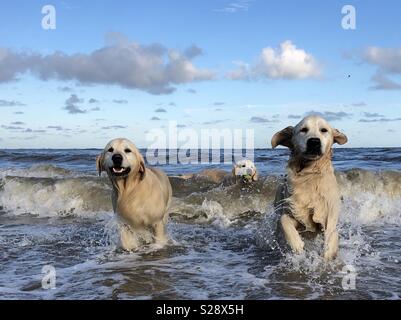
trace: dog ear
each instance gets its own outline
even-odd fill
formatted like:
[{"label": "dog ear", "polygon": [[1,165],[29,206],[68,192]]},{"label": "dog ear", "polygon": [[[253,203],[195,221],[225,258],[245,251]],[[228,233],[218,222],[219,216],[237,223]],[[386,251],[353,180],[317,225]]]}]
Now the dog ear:
[{"label": "dog ear", "polygon": [[103,160],[104,162],[104,153],[101,153],[101,154],[97,156],[96,161],[96,167],[99,175],[100,177],[103,170],[104,172]]},{"label": "dog ear", "polygon": [[146,172],[145,161],[142,155],[139,151],[140,150],[136,150],[136,154],[137,158],[139,161],[139,166],[140,180],[143,180],[145,177]]},{"label": "dog ear", "polygon": [[292,142],[291,142],[293,134],[294,128],[295,127],[290,126],[278,132],[272,137],[271,144],[273,149],[280,145],[290,148],[292,148]]},{"label": "dog ear", "polygon": [[139,179],[143,180],[145,177],[146,171],[144,159],[142,158],[140,162],[140,167],[139,171],[141,175],[141,178]]},{"label": "dog ear", "polygon": [[236,169],[235,165],[235,163],[232,168],[232,176],[235,177],[236,176],[235,171],[235,167]]},{"label": "dog ear", "polygon": [[254,181],[258,181],[258,173],[255,168],[255,173],[253,174],[252,179]]},{"label": "dog ear", "polygon": [[232,168],[232,180],[233,178],[235,185],[237,182],[236,170],[235,170],[236,168],[235,163]]},{"label": "dog ear", "polygon": [[334,143],[338,143],[338,144],[342,145],[346,143],[347,143],[348,139],[346,135],[342,133],[338,130],[337,129],[333,129],[333,137]]}]

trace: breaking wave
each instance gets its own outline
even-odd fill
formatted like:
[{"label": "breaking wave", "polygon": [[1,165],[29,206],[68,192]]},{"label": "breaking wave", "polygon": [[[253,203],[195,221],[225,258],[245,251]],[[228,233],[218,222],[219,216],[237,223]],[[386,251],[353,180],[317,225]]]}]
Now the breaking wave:
[{"label": "breaking wave", "polygon": [[[112,211],[110,196],[111,188],[107,178],[79,173],[51,165],[42,165],[24,169],[5,169],[0,171],[0,208],[3,213],[15,215],[28,214],[44,217],[73,215],[86,217],[95,216],[99,213]],[[226,225],[240,221],[247,221],[249,217],[261,216],[272,211],[272,203],[280,176],[268,176],[260,177],[259,181],[248,187],[232,184],[229,173],[221,170],[206,170],[197,174],[170,177],[174,196],[171,212],[172,218],[178,220],[221,224]],[[393,171],[376,172],[358,169],[336,173],[343,201],[342,211],[340,220],[344,223],[368,224],[385,222],[399,224],[401,220],[401,172]]]}]

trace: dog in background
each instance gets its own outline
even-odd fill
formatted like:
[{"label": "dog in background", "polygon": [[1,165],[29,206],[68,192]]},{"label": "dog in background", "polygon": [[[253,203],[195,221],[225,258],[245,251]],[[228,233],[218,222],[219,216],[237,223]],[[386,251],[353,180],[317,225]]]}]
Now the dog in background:
[{"label": "dog in background", "polygon": [[232,175],[234,179],[235,183],[242,182],[240,183],[248,184],[254,181],[258,181],[258,173],[255,165],[251,160],[245,159],[234,163],[232,170]]},{"label": "dog in background", "polygon": [[112,203],[114,211],[124,226],[120,230],[121,247],[126,250],[131,250],[136,249],[139,245],[135,232],[150,230],[156,243],[163,244],[167,242],[166,227],[168,216],[168,209],[172,195],[172,189],[168,178],[165,173],[157,169],[145,167],[144,159],[134,144],[127,139],[119,138],[111,141],[107,144],[103,151],[97,158],[96,162],[99,175],[100,177],[102,171],[106,172],[112,184]]},{"label": "dog in background", "polygon": [[339,238],[337,230],[337,225],[340,207],[340,198],[337,183],[332,164],[332,146],[335,142],[343,146],[347,141],[347,136],[330,126],[325,119],[317,116],[308,116],[294,127],[290,126],[276,133],[271,140],[271,144],[274,149],[279,145],[287,147],[292,151],[288,164],[286,181],[277,191],[275,202],[275,210],[281,215],[280,224],[288,244],[295,253],[303,253],[304,243],[299,232],[310,232],[315,233],[320,230],[324,232],[325,245],[324,250],[324,258],[327,262],[337,256]]}]

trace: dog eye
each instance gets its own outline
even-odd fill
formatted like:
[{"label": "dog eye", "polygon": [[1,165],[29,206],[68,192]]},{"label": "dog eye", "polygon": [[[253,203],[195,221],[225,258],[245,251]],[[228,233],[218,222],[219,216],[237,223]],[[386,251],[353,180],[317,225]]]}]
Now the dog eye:
[{"label": "dog eye", "polygon": [[308,131],[308,128],[304,127],[306,128],[302,128],[300,131],[300,132],[305,133],[309,132]]},{"label": "dog eye", "polygon": [[114,149],[112,147],[108,149],[108,152],[114,152]]},{"label": "dog eye", "polygon": [[325,128],[322,128],[320,131],[323,133],[325,133],[329,131]]},{"label": "dog eye", "polygon": [[125,153],[131,153],[132,151],[131,150],[127,148],[127,149],[124,150]]}]

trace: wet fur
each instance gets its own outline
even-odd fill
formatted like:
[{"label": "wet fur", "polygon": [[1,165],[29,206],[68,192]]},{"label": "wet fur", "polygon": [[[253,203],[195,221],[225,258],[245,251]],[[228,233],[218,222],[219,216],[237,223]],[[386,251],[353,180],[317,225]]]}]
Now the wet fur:
[{"label": "wet fur", "polygon": [[131,163],[132,169],[128,176],[123,178],[117,178],[111,174],[105,163],[105,154],[110,145],[110,142],[97,160],[97,165],[99,172],[106,171],[112,184],[112,203],[114,211],[120,220],[124,225],[120,231],[121,247],[126,250],[131,250],[135,249],[140,245],[135,233],[147,230],[152,232],[155,243],[164,244],[167,240],[166,226],[168,219],[168,209],[171,201],[172,189],[168,177],[160,170],[153,168],[145,168],[143,157],[132,143],[129,143],[137,161]]},{"label": "wet fur", "polygon": [[[306,160],[297,150],[297,146],[294,146],[297,140],[292,137],[287,130],[281,138],[285,139],[282,144],[291,148],[292,152],[287,168],[287,174],[286,181],[278,188],[274,205],[277,213],[280,214],[280,226],[283,231],[288,244],[294,252],[299,253],[303,252],[304,247],[304,243],[301,237],[301,232],[309,232],[316,233],[320,231],[324,232],[325,241],[324,256],[326,261],[333,259],[337,255],[338,249],[338,238],[337,225],[340,208],[340,198],[336,179],[331,161],[332,153],[331,144],[327,146],[326,151],[319,159],[313,160]],[[333,143],[336,142],[336,135],[341,134],[336,130],[331,128],[333,137]],[[342,135],[338,140],[341,144],[346,142],[346,137]],[[277,141],[272,141],[272,144],[275,148]],[[275,135],[276,139],[279,137]]]}]

